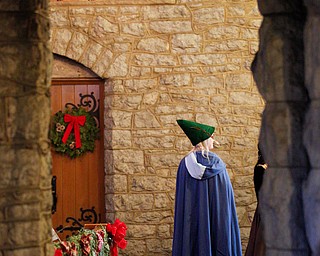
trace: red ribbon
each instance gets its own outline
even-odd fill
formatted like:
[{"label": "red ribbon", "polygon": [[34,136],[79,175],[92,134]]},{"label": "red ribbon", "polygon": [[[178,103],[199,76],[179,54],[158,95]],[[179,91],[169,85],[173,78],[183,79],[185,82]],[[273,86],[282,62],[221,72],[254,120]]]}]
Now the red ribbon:
[{"label": "red ribbon", "polygon": [[80,125],[82,126],[84,125],[86,120],[86,116],[72,116],[68,114],[65,114],[64,117],[64,121],[67,123],[69,123],[65,132],[63,136],[62,141],[64,143],[66,143],[69,136],[72,130],[73,128],[74,130],[75,138],[75,142],[76,148],[80,148],[81,147],[80,130]]}]

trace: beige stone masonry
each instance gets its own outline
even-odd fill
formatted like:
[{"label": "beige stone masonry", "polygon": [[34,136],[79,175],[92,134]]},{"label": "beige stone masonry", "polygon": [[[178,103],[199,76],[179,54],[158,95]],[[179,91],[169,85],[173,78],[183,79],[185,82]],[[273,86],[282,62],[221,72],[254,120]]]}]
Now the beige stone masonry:
[{"label": "beige stone masonry", "polygon": [[184,0],[168,1],[128,1],[68,1],[51,2],[52,44],[54,53],[67,57],[84,65],[101,77],[107,79],[105,90],[105,143],[106,201],[107,217],[112,220],[117,217],[128,224],[128,233],[129,245],[122,255],[171,255],[176,170],[180,160],[191,148],[191,144],[177,125],[176,119],[181,118],[194,120],[216,126],[216,138],[223,146],[216,151],[226,163],[234,188],[243,244],[245,248],[256,203],[253,186],[253,167],[257,159],[257,145],[260,129],[261,114],[264,104],[253,81],[250,66],[258,46],[258,30],[261,18],[254,0],[236,2],[226,1]]}]

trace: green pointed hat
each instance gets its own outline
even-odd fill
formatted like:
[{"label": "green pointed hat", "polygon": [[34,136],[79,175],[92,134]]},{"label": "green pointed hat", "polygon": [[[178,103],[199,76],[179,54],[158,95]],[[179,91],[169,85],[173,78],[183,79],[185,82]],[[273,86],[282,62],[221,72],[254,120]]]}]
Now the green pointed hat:
[{"label": "green pointed hat", "polygon": [[214,132],[215,131],[215,127],[186,120],[177,120],[177,122],[189,139],[194,146],[203,141],[209,138]]}]

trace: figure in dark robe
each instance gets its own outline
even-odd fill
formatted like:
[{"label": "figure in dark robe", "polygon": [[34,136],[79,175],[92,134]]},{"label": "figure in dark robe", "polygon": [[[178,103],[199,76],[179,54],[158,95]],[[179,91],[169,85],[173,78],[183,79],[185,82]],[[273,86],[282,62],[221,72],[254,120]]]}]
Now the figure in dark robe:
[{"label": "figure in dark robe", "polygon": [[195,147],[189,154],[182,159],[178,168],[176,187],[174,227],[174,231],[172,255],[175,256],[241,256],[242,254],[240,235],[232,185],[224,163],[218,155],[209,151],[217,142],[213,139],[214,127],[190,121],[182,120],[176,120]]},{"label": "figure in dark robe", "polygon": [[245,256],[265,256],[265,246],[263,234],[263,230],[260,213],[259,206],[259,192],[263,182],[263,178],[266,168],[267,170],[267,165],[265,162],[260,150],[259,145],[258,146],[258,160],[254,168],[254,179],[253,177],[254,182],[255,192],[257,200],[257,205],[253,220],[251,226],[249,241],[246,249]]}]

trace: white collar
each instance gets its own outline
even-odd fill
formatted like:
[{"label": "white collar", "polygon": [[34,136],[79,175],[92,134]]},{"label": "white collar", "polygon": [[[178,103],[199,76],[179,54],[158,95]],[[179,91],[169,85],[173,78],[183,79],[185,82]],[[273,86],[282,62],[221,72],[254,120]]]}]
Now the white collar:
[{"label": "white collar", "polygon": [[189,173],[193,178],[198,179],[202,179],[204,173],[206,168],[207,167],[197,162],[196,155],[196,153],[195,152],[191,152],[185,157],[185,161],[186,167]]}]

